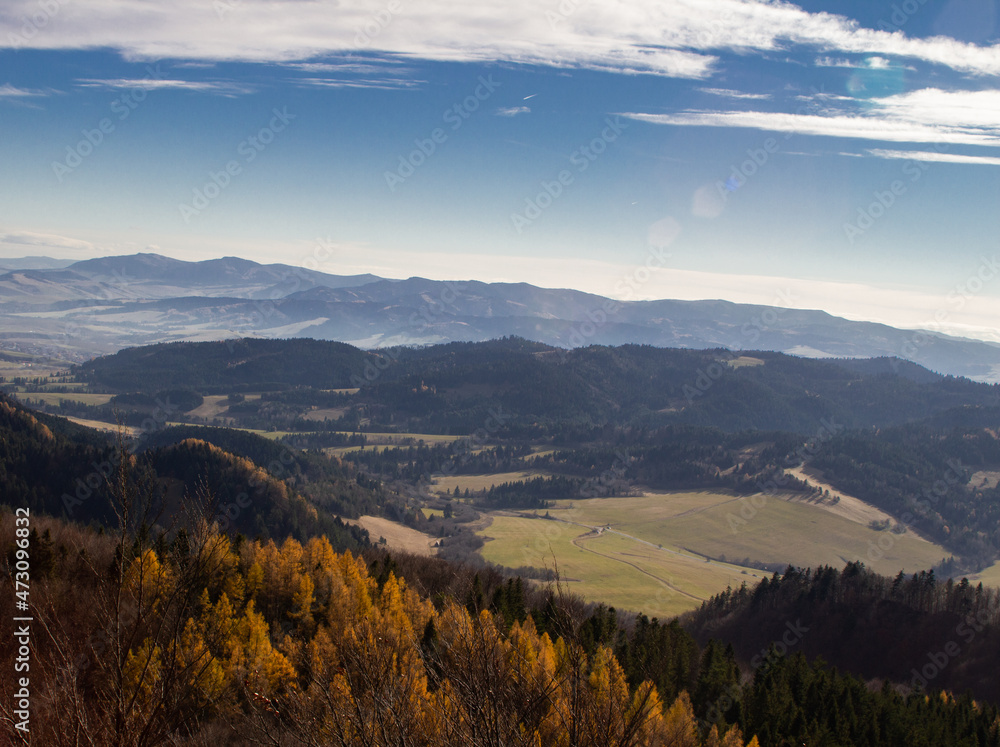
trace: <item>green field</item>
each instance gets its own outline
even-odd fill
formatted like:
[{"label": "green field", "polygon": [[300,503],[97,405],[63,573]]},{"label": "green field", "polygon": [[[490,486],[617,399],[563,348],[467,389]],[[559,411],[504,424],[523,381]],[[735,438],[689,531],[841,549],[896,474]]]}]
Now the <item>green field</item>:
[{"label": "green field", "polygon": [[[753,569],[743,576],[741,562],[812,567],[825,564],[840,568],[848,561],[859,560],[886,576],[929,568],[949,554],[944,548],[913,536],[880,532],[816,506],[760,495],[746,498],[707,492],[676,492],[630,497],[561,501],[547,512],[556,522],[497,514],[491,526],[479,533],[493,539],[481,550],[484,559],[510,566],[552,567],[557,562],[561,575],[575,579],[572,588],[588,599],[626,606],[639,600],[657,599],[665,580],[679,592],[664,609],[672,612],[697,606],[698,600],[724,589],[729,582],[753,581]],[[599,536],[586,536],[594,528],[609,528]],[[707,558],[729,562],[724,564],[705,563]],[[506,475],[485,476],[498,483]],[[651,614],[654,608],[646,605],[643,609]]]},{"label": "green field", "polygon": [[737,561],[747,558],[760,563],[788,563],[798,566],[832,565],[838,567],[851,560],[861,560],[879,573],[894,575],[900,570],[912,571],[929,568],[951,554],[943,548],[914,536],[879,532],[813,505],[787,501],[777,496],[740,497],[706,492],[648,493],[640,497],[598,499],[570,502],[550,511],[554,517],[568,518],[589,525],[610,525],[617,530],[651,542],[675,545],[703,555]]},{"label": "green field", "polygon": [[437,477],[432,481],[431,490],[439,494],[453,493],[456,486],[462,491],[468,489],[472,491],[486,490],[493,486],[499,485],[508,482],[529,480],[546,474],[541,471],[524,471],[478,475],[458,475]]},{"label": "green field", "polygon": [[645,543],[608,532],[597,534],[585,528],[562,522],[498,515],[480,535],[491,538],[481,550],[484,559],[510,567],[529,566],[557,570],[564,588],[589,600],[603,602],[621,609],[641,610],[651,616],[670,617],[695,608],[705,599],[729,586],[738,586],[744,581],[755,583],[762,572],[728,564],[709,562],[692,554],[657,548]]}]

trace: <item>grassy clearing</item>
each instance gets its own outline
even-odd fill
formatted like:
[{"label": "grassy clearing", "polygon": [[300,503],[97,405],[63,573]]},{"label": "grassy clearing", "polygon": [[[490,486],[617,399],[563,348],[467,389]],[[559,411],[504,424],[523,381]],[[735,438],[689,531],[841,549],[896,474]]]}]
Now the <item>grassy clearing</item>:
[{"label": "grassy clearing", "polygon": [[442,519],[444,515],[443,509],[422,508],[421,510],[426,518],[430,519],[433,515]]},{"label": "grassy clearing", "polygon": [[999,562],[985,569],[980,573],[968,578],[974,584],[981,582],[986,586],[990,586],[1000,588],[1000,562]]},{"label": "grassy clearing", "polygon": [[[365,432],[364,435],[368,444],[393,444],[404,445],[410,442],[417,442],[422,441],[428,444],[450,443],[459,440],[461,436],[430,434],[408,433],[373,433]],[[345,436],[352,433],[344,431]]]},{"label": "grassy clearing", "polygon": [[892,516],[869,504],[855,497],[837,490],[832,486],[822,480],[819,475],[805,467],[799,467],[785,470],[786,473],[812,486],[828,492],[833,501],[825,497],[821,502],[814,499],[793,498],[797,501],[811,503],[823,509],[858,523],[867,525],[874,521],[887,521],[891,524],[899,523]]},{"label": "grassy clearing", "polygon": [[670,617],[695,608],[705,599],[730,585],[737,586],[744,581],[753,582],[759,572],[727,564],[712,563],[688,553],[679,553],[607,532],[597,534],[585,528],[561,522],[498,515],[480,535],[491,538],[480,552],[487,560],[509,566],[557,567],[562,581],[567,589],[589,600],[601,601],[622,609],[641,610],[652,616]]},{"label": "grassy clearing", "polygon": [[62,401],[73,402],[77,402],[85,405],[96,406],[107,404],[113,398],[113,394],[76,393],[32,392],[28,393],[19,393],[18,398],[23,400],[41,401],[48,405],[58,406]]},{"label": "grassy clearing", "polygon": [[752,367],[761,366],[765,364],[764,360],[749,356],[741,356],[728,362],[728,365],[733,368]]},{"label": "grassy clearing", "polygon": [[[410,445],[415,445],[422,441],[427,444],[450,443],[460,439],[460,436],[410,433],[375,433],[363,432],[366,442],[366,450],[375,447],[404,447]],[[331,447],[325,451],[338,454],[363,450],[358,446],[352,447]],[[330,432],[348,436],[357,434],[357,432],[343,431],[330,431]],[[311,411],[316,413],[321,411]],[[305,419],[310,419],[307,415]]]},{"label": "grassy clearing", "polygon": [[484,475],[462,475],[444,476],[434,479],[430,489],[438,494],[453,493],[456,486],[461,491],[468,489],[474,491],[489,489],[490,487],[508,482],[529,480],[547,474],[540,471],[529,470],[524,471],[488,474]]},{"label": "grassy clearing", "polygon": [[208,395],[203,398],[203,403],[198,407],[188,412],[188,414],[194,417],[204,418],[208,420],[218,417],[229,408],[228,395]]},{"label": "grassy clearing", "polygon": [[381,517],[363,516],[355,522],[367,530],[373,543],[377,543],[380,537],[384,537],[389,548],[425,556],[433,555],[437,551],[431,546],[437,539],[427,534]]},{"label": "grassy clearing", "polygon": [[551,515],[594,526],[611,525],[614,529],[654,543],[683,547],[702,555],[741,561],[746,557],[755,562],[809,566],[827,564],[839,567],[852,560],[861,560],[880,573],[894,575],[900,570],[914,571],[929,568],[950,554],[943,548],[909,534],[899,535],[874,530],[814,506],[762,495],[742,499],[729,495],[705,492],[647,494],[640,497],[593,499],[561,503],[550,511]]},{"label": "grassy clearing", "polygon": [[970,486],[987,489],[994,489],[1000,482],[1000,471],[992,470],[984,470],[976,472],[972,475],[969,482]]},{"label": "grassy clearing", "polygon": [[[117,424],[100,421],[71,417],[67,416],[66,419],[77,424],[100,431],[113,433],[118,431],[119,427]],[[123,426],[123,431],[128,435],[132,437],[138,436],[141,431],[139,427]]]},{"label": "grassy clearing", "polygon": [[395,447],[391,445],[376,446],[370,446],[328,447],[321,450],[329,456],[341,456],[348,453],[367,451],[376,453]]},{"label": "grassy clearing", "polygon": [[343,416],[348,408],[323,408],[308,411],[303,414],[303,419],[310,421],[317,421],[321,422],[327,419],[333,420],[337,420]]},{"label": "grassy clearing", "polygon": [[66,371],[69,364],[54,362],[44,359],[39,359],[31,355],[12,351],[1,351],[0,356],[0,377],[11,379],[18,377],[27,377],[31,379],[40,378],[52,378]]}]

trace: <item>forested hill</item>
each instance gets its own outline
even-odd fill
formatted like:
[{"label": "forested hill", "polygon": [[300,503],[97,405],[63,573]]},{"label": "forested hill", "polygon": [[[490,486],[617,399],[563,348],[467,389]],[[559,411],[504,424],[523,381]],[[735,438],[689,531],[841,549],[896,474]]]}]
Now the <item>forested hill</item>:
[{"label": "forested hill", "polygon": [[182,386],[201,394],[249,391],[280,391],[299,386],[319,390],[361,387],[352,405],[374,425],[420,432],[465,434],[480,427],[491,407],[511,414],[505,426],[510,433],[550,434],[564,426],[698,424],[730,430],[755,429],[814,433],[824,420],[849,428],[885,427],[958,411],[972,418],[976,408],[1000,406],[1000,386],[936,375],[907,363],[894,373],[890,362],[872,366],[805,359],[776,353],[670,349],[630,345],[618,347],[595,346],[567,351],[514,338],[481,343],[455,343],[418,349],[398,348],[369,353],[340,343],[305,340],[243,340],[218,343],[174,343],[131,349],[89,362],[74,372],[95,391],[152,393]]},{"label": "forested hill", "polygon": [[350,375],[364,372],[367,363],[377,360],[379,356],[342,343],[306,339],[272,340],[248,339],[198,343],[169,343],[124,349],[113,355],[95,359],[77,368],[79,379],[120,392],[153,392],[183,386],[202,393],[226,393],[249,389],[280,389],[298,385],[328,388],[351,387]]},{"label": "forested hill", "polygon": [[110,437],[48,416],[33,414],[0,392],[0,492],[6,505],[26,506],[34,513],[65,517],[78,522],[113,527],[117,522],[112,485],[122,460],[127,460],[131,486],[149,506],[151,523],[161,518],[165,527],[176,529],[183,525],[184,512],[180,510],[180,498],[196,501],[203,495],[207,502],[196,505],[232,533],[283,539],[289,535],[303,539],[325,533],[338,547],[355,548],[368,544],[366,533],[341,523],[333,514],[356,516],[362,512],[380,512],[384,501],[373,487],[360,485],[354,467],[326,460],[313,461],[285,446],[265,461],[268,452],[248,434],[220,442],[263,460],[260,464],[191,436],[210,435],[207,429],[158,434],[158,447],[136,454],[119,448]]},{"label": "forested hill", "polygon": [[778,642],[779,654],[802,653],[809,659],[820,656],[832,665],[865,678],[883,678],[928,692],[943,689],[959,693],[971,691],[975,697],[994,702],[1000,701],[1000,591],[964,580],[939,582],[932,571],[886,579],[857,563],[849,563],[843,570],[827,567],[808,570],[789,568],[752,588],[745,585],[712,598],[685,618],[685,626],[702,644],[713,637],[733,643],[738,658],[758,667],[772,644]]}]

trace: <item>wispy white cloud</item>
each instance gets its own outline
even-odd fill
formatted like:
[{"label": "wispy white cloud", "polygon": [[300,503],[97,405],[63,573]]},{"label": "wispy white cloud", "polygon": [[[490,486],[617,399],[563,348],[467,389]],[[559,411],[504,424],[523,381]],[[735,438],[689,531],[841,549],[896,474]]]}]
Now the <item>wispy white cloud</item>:
[{"label": "wispy white cloud", "polygon": [[451,61],[498,61],[706,79],[716,67],[720,51],[783,52],[797,47],[828,56],[870,55],[891,60],[902,58],[945,66],[966,74],[979,76],[1000,75],[1000,45],[980,46],[945,37],[919,38],[864,27],[841,14],[809,12],[785,0],[638,0],[627,3],[598,0],[580,4],[555,22],[535,0],[487,0],[475,3],[455,3],[451,0],[420,0],[386,19],[375,16],[382,6],[367,0],[242,0],[220,14],[218,4],[197,0],[159,0],[155,4],[133,0],[80,0],[60,6],[59,22],[28,40],[19,37],[17,25],[37,8],[37,0],[6,0],[0,27],[0,45],[54,49],[109,48],[120,50],[127,58],[195,60],[243,60],[294,62],[346,51],[385,52],[411,58]]},{"label": "wispy white cloud", "polygon": [[254,91],[253,87],[245,84],[228,81],[194,81],[148,77],[140,79],[78,79],[77,86],[85,88],[129,89],[161,90],[166,89],[175,89],[232,96],[250,93]]},{"label": "wispy white cloud", "polygon": [[875,141],[1000,146],[1000,91],[945,91],[938,89],[924,89],[903,94],[866,100],[864,109],[830,106],[814,114],[782,112],[697,110],[670,114],[621,113],[625,118],[663,125],[748,128],[791,134],[865,139]]},{"label": "wispy white cloud", "polygon": [[495,112],[496,116],[509,117],[514,117],[521,114],[530,113],[531,109],[527,106],[517,106],[515,107],[506,107],[498,108]]},{"label": "wispy white cloud", "polygon": [[40,247],[85,251],[94,251],[98,248],[89,241],[53,234],[23,231],[0,234],[0,245],[10,245]]},{"label": "wispy white cloud", "polygon": [[18,88],[8,83],[0,85],[0,99],[6,98],[15,99],[21,99],[26,98],[39,97],[47,95],[45,92],[34,90]]},{"label": "wispy white cloud", "polygon": [[300,85],[324,88],[345,88],[393,90],[412,88],[426,82],[421,80],[413,79],[387,78],[370,79],[364,78],[335,78],[305,77],[298,81]]},{"label": "wispy white cloud", "polygon": [[882,149],[869,149],[868,153],[876,157],[886,159],[913,160],[928,162],[940,162],[960,164],[1000,166],[1000,157],[984,156],[978,156],[929,151],[906,151]]},{"label": "wispy white cloud", "polygon": [[402,66],[402,61],[389,58],[385,58],[366,62],[346,61],[332,61],[292,63],[285,66],[308,73],[328,74],[333,73],[344,75],[348,74],[369,75],[382,75],[390,71],[395,74],[400,75],[410,74],[410,70]]},{"label": "wispy white cloud", "polygon": [[828,56],[823,56],[815,59],[815,66],[825,68],[852,68],[863,67],[859,62],[844,58],[836,58]]},{"label": "wispy white cloud", "polygon": [[729,89],[700,87],[698,90],[704,93],[722,97],[740,100],[768,100],[772,98],[770,94],[764,93],[754,93],[742,92]]},{"label": "wispy white cloud", "polygon": [[870,116],[858,115],[841,115],[829,116],[773,112],[686,112],[674,115],[666,114],[620,113],[622,117],[662,125],[749,128],[791,134],[853,138],[894,142],[946,142],[955,144],[1000,146],[1000,136],[955,128],[949,129],[914,123],[882,121]]},{"label": "wispy white cloud", "polygon": [[1000,90],[992,89],[973,91],[948,91],[935,88],[926,88],[879,99],[872,100],[882,115],[901,121],[912,121],[951,127],[981,128],[985,131],[1000,132]]},{"label": "wispy white cloud", "polygon": [[374,57],[360,62],[357,58],[344,59],[330,59],[323,61],[285,63],[285,67],[301,72],[305,76],[297,81],[298,85],[328,88],[347,88],[388,90],[414,88],[426,82],[417,78],[413,69],[405,65],[404,61],[390,57]]},{"label": "wispy white cloud", "polygon": [[875,55],[856,60],[826,56],[817,57],[814,63],[816,67],[881,70],[904,69],[914,70],[913,65],[905,65],[885,57]]}]

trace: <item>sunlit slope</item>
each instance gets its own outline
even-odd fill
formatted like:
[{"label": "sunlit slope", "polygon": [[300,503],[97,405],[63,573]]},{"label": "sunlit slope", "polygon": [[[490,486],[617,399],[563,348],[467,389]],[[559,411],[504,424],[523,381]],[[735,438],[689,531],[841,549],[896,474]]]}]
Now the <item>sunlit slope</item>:
[{"label": "sunlit slope", "polygon": [[779,495],[742,497],[708,492],[682,492],[674,493],[648,493],[642,496],[565,501],[548,510],[549,520],[500,515],[481,534],[492,539],[481,549],[485,559],[509,566],[557,567],[569,588],[588,599],[659,614],[673,614],[696,607],[705,597],[762,573],[741,564],[795,565],[807,568],[825,564],[840,567],[847,561],[859,560],[880,573],[891,575],[930,568],[950,554],[943,548],[908,533],[899,535],[874,529],[812,505],[787,501]]},{"label": "sunlit slope", "polygon": [[590,601],[602,602],[620,609],[640,610],[650,616],[671,617],[699,606],[702,601],[731,585],[739,585],[744,579],[752,583],[761,572],[706,560],[687,553],[679,553],[657,548],[642,542],[605,532],[600,534],[582,527],[561,522],[500,515],[480,534],[491,539],[481,551],[488,561],[515,567],[526,565],[557,570],[564,590],[577,594]]}]

